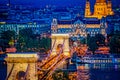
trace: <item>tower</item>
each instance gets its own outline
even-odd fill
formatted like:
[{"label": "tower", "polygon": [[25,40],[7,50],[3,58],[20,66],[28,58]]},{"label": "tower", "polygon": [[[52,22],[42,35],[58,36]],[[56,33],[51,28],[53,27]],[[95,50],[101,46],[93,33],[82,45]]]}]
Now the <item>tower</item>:
[{"label": "tower", "polygon": [[8,53],[8,55],[6,59],[5,59],[7,62],[7,75],[6,80],[38,80],[38,78],[36,74],[37,72],[36,67],[37,57],[37,53]]},{"label": "tower", "polygon": [[113,15],[114,13],[112,10],[112,5],[111,0],[108,0],[107,5],[107,9],[108,15]]},{"label": "tower", "polygon": [[57,50],[57,46],[60,45],[64,46],[63,47],[63,53],[64,55],[69,57],[70,55],[69,50],[70,52],[69,47],[69,34],[52,34],[51,37],[52,41],[52,45],[53,49],[51,55],[55,55],[58,54]]},{"label": "tower", "polygon": [[52,33],[56,33],[57,31],[57,19],[53,19],[52,24],[51,22],[51,27]]},{"label": "tower", "polygon": [[85,17],[92,15],[91,14],[90,8],[90,4],[89,0],[86,1],[85,13]]},{"label": "tower", "polygon": [[94,6],[94,16],[95,16],[100,19],[103,17],[106,17],[107,15],[107,5],[105,0],[96,0],[96,2]]}]

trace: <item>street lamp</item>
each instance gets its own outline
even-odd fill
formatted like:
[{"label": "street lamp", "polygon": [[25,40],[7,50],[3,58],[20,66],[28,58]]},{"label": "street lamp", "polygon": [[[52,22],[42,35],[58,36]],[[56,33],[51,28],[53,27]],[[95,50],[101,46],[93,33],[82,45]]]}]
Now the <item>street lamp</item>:
[{"label": "street lamp", "polygon": [[8,0],[8,3],[6,4],[9,8],[10,6],[10,0]]}]

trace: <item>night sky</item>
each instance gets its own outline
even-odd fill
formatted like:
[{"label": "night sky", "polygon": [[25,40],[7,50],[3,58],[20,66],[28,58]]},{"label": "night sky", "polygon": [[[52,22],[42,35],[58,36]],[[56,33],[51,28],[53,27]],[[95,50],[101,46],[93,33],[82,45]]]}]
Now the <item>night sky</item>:
[{"label": "night sky", "polygon": [[[20,4],[22,5],[26,5],[29,6],[27,5],[34,7],[39,7],[49,5],[54,5],[59,7],[70,6],[85,6],[85,1],[87,0],[10,0],[11,2],[11,4],[16,4],[16,5]],[[113,6],[116,5],[120,5],[120,0],[112,0]],[[8,3],[8,0],[0,0],[0,5],[3,4],[4,5]],[[95,0],[90,0],[91,4],[94,4],[95,2]]]}]

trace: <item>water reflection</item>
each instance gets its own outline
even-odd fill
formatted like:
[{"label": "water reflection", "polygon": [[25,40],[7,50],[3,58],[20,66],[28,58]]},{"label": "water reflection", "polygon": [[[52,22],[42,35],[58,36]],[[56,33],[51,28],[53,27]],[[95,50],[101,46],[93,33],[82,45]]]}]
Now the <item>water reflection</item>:
[{"label": "water reflection", "polygon": [[120,75],[119,77],[120,71],[120,64],[78,64],[77,66],[78,72],[77,70],[78,76],[78,80],[120,80]]},{"label": "water reflection", "polygon": [[6,76],[7,72],[6,74],[7,70],[7,66],[5,61],[0,61],[0,80],[5,80]]},{"label": "water reflection", "polygon": [[[120,64],[77,64],[77,74],[76,72],[77,76],[77,80],[120,80]],[[0,62],[0,80],[5,80],[7,70],[7,66],[4,62]]]}]

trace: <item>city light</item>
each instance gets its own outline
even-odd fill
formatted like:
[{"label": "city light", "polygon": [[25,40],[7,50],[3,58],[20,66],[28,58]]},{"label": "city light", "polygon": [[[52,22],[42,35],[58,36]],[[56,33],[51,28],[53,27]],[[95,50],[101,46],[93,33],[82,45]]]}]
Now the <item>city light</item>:
[{"label": "city light", "polygon": [[119,77],[120,71],[120,11],[119,7],[120,1],[118,0],[53,0],[55,1],[49,0],[43,0],[39,1],[39,0],[34,1],[30,0],[22,1],[24,0],[5,0],[7,1],[0,0],[0,80],[120,80],[120,75]]}]

